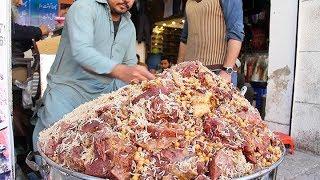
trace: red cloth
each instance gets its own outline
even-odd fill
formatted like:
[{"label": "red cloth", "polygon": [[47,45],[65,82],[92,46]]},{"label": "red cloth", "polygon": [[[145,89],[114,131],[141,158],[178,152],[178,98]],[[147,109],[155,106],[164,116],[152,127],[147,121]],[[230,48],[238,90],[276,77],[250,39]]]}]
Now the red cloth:
[{"label": "red cloth", "polygon": [[292,154],[294,153],[295,145],[294,146],[294,141],[291,136],[288,135],[280,132],[274,132],[275,135],[281,140],[284,145],[288,145],[289,147],[289,153]]}]

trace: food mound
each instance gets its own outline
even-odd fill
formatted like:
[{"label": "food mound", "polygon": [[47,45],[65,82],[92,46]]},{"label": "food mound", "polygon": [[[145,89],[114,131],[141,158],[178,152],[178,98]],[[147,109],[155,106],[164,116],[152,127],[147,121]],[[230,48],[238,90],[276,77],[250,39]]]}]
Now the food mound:
[{"label": "food mound", "polygon": [[282,155],[280,142],[268,128],[261,118],[258,112],[232,85],[213,73],[199,62],[184,62],[165,71],[154,80],[126,86],[112,93],[103,95],[97,99],[81,105],[51,127],[41,132],[39,142],[41,150],[45,155],[58,164],[71,170],[98,177],[114,179],[194,179],[198,180],[213,179],[227,179],[241,177],[270,166],[278,160]]}]

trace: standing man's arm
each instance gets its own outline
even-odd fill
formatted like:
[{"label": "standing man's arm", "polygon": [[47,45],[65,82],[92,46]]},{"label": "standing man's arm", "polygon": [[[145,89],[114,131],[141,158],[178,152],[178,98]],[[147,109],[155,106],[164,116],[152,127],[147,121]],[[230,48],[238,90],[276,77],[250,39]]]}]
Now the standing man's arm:
[{"label": "standing man's arm", "polygon": [[20,25],[16,23],[13,23],[12,30],[12,39],[17,40],[28,40],[35,39],[37,41],[41,39],[42,33],[41,29],[38,27],[30,26],[26,26]]},{"label": "standing man's arm", "polygon": [[89,6],[81,1],[76,1],[70,8],[67,15],[66,21],[66,25],[68,29],[68,33],[70,40],[72,55],[77,62],[86,70],[94,72],[98,74],[104,74],[121,80],[128,83],[133,80],[143,80],[155,78],[149,72],[136,67],[135,66],[131,67],[127,65],[120,64],[116,61],[110,58],[105,56],[99,52],[94,48],[94,23],[95,11]]},{"label": "standing man's arm", "polygon": [[187,44],[188,32],[188,25],[187,18],[185,15],[185,20],[183,29],[181,35],[180,42],[179,51],[177,63],[183,62],[185,57],[186,48]]},{"label": "standing man's arm", "polygon": [[[242,0],[220,0],[222,9],[223,11],[227,29],[227,33],[226,37],[228,41],[227,52],[223,65],[225,67],[234,67],[235,63],[236,60],[240,52],[243,39],[244,39],[244,32],[243,17]],[[224,71],[221,71],[220,75],[229,81],[231,81],[231,76]]]},{"label": "standing man's arm", "polygon": [[111,73],[113,69],[117,64],[117,62],[105,56],[94,48],[94,23],[95,11],[89,6],[81,1],[76,1],[70,8],[67,15],[66,20],[66,24],[68,31],[68,35],[70,39],[71,50],[74,61],[75,60],[86,70],[94,72],[98,74],[107,74]]}]

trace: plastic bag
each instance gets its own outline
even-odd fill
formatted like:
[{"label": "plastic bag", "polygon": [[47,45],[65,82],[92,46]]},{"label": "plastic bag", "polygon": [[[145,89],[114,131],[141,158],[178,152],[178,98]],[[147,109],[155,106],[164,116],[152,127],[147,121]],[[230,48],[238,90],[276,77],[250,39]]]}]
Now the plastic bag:
[{"label": "plastic bag", "polygon": [[22,83],[17,80],[15,80],[15,84],[18,88],[22,89],[22,100],[23,108],[26,109],[32,109],[33,107],[33,102],[32,97],[33,99],[36,95],[38,90],[39,80],[39,73],[34,73],[33,76],[33,78],[28,80],[24,83]]}]

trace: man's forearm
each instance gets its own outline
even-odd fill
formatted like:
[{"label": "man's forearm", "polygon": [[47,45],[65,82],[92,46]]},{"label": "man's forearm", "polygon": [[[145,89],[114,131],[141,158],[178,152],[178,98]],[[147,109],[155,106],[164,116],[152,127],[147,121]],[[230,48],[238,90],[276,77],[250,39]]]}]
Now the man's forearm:
[{"label": "man's forearm", "polygon": [[30,26],[26,26],[20,25],[16,23],[14,23],[13,26],[12,34],[12,38],[15,40],[28,40],[35,39],[37,41],[41,39],[42,33],[40,28],[38,27]]},{"label": "man's forearm", "polygon": [[228,42],[227,51],[225,59],[223,65],[225,67],[234,67],[236,60],[240,52],[241,48],[242,42],[237,40],[231,39]]},{"label": "man's forearm", "polygon": [[186,48],[186,44],[182,42],[180,42],[179,51],[177,63],[180,63],[184,60],[185,56]]}]

